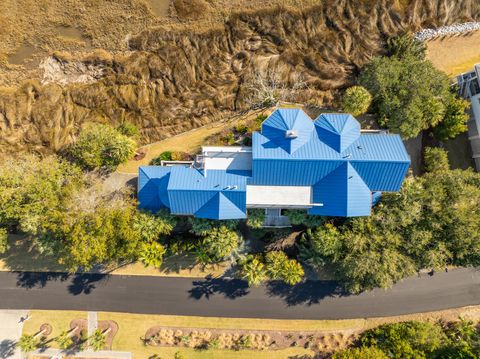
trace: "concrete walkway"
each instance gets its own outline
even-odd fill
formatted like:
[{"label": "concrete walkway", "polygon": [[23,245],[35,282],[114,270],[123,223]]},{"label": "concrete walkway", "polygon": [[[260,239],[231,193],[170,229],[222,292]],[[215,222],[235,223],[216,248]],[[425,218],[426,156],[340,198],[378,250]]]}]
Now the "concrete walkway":
[{"label": "concrete walkway", "polygon": [[45,356],[55,357],[62,358],[67,355],[72,358],[84,358],[107,359],[132,359],[132,356],[130,352],[108,351],[89,351],[71,352],[65,353],[67,352],[57,349],[52,349],[40,350],[42,349],[32,352],[35,354],[41,354]]},{"label": "concrete walkway", "polygon": [[97,330],[98,326],[97,312],[88,312],[88,335],[89,337],[93,335],[93,333]]},{"label": "concrete walkway", "polygon": [[25,318],[28,312],[23,310],[0,310],[0,359],[21,359],[22,355],[20,350],[16,348],[16,344],[22,334],[23,324],[22,317]]}]

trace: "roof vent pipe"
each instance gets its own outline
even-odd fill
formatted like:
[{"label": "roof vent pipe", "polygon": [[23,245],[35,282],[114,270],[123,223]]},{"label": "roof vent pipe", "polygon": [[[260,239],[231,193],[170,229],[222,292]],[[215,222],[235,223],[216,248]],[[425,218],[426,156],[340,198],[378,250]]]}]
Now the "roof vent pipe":
[{"label": "roof vent pipe", "polygon": [[291,138],[289,139],[297,138],[298,136],[298,135],[297,131],[293,130],[289,130],[285,131],[285,138]]}]

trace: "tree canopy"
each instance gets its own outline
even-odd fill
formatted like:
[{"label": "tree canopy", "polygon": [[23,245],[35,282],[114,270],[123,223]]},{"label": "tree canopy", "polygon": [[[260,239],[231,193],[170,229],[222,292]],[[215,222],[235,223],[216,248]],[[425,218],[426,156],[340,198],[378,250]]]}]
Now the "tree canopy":
[{"label": "tree canopy", "polygon": [[470,107],[470,103],[466,100],[452,96],[448,100],[446,108],[446,112],[444,117],[442,121],[434,128],[434,133],[436,137],[440,140],[447,140],[455,137],[464,132],[468,131],[467,123],[469,116],[466,110]]},{"label": "tree canopy", "polygon": [[399,193],[385,193],[370,217],[361,217],[350,219],[337,226],[328,223],[321,227],[306,232],[300,245],[300,256],[308,263],[318,267],[333,264],[338,278],[348,290],[354,293],[378,287],[388,287],[402,278],[414,274],[416,270],[424,268],[444,269],[446,265],[473,266],[480,264],[480,180],[480,174],[471,171],[450,170],[441,172],[428,173],[421,177],[407,179]]},{"label": "tree canopy", "polygon": [[431,62],[420,60],[412,56],[401,58],[395,56],[391,57],[377,57],[364,67],[358,82],[367,89],[373,96],[373,106],[380,118],[380,124],[399,134],[405,139],[416,137],[422,131],[436,126],[443,120],[447,112],[447,104],[453,96],[450,92],[450,83],[447,75],[434,67]]},{"label": "tree canopy", "polygon": [[380,358],[403,359],[423,358],[428,359],[447,358],[455,359],[459,358],[468,359],[477,359],[480,351],[480,327],[476,327],[474,322],[461,319],[454,322],[433,323],[413,321],[386,324],[364,331],[354,345],[355,347],[337,352],[331,357],[335,359],[373,359]]},{"label": "tree canopy", "polygon": [[[115,170],[119,164],[124,163],[134,155],[136,147],[136,142],[131,138],[123,134],[114,128],[108,125],[98,124],[88,124],[81,132],[77,140],[69,151],[71,158],[80,166],[88,170],[99,169]],[[121,130],[125,133],[126,129]]]},{"label": "tree canopy", "polygon": [[224,225],[220,225],[219,227],[213,227],[202,240],[199,245],[198,252],[198,257],[200,261],[208,263],[213,263],[221,261],[230,255],[237,249],[240,244],[240,238],[237,232]]},{"label": "tree canopy", "polygon": [[450,168],[448,157],[448,152],[442,148],[435,147],[435,148],[430,147],[426,147],[424,151],[425,151],[424,156],[424,165],[425,171],[433,173],[438,172],[448,171]]},{"label": "tree canopy", "polygon": [[365,87],[359,86],[352,86],[345,91],[342,101],[342,105],[343,111],[350,114],[354,116],[358,116],[363,114],[367,112],[369,108],[372,101],[372,96]]}]

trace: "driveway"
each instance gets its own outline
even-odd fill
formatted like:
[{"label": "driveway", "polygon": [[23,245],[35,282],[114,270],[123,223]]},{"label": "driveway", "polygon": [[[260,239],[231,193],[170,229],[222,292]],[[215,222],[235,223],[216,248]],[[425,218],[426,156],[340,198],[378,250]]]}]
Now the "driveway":
[{"label": "driveway", "polygon": [[0,307],[6,309],[43,309],[130,312],[134,313],[236,317],[294,319],[341,319],[388,316],[430,311],[480,304],[480,272],[475,269],[458,269],[450,271],[406,279],[389,290],[378,289],[359,295],[347,295],[340,290],[334,281],[307,281],[293,287],[277,282],[251,289],[241,280],[220,278],[201,279],[91,274],[33,273],[26,272],[14,273],[0,272]]},{"label": "driveway", "polygon": [[[15,345],[22,333],[23,326],[23,322],[20,321],[20,318],[25,317],[28,311],[18,310],[0,310],[0,359],[21,359],[22,357],[20,350]],[[0,306],[4,299],[4,298],[0,296]]]}]

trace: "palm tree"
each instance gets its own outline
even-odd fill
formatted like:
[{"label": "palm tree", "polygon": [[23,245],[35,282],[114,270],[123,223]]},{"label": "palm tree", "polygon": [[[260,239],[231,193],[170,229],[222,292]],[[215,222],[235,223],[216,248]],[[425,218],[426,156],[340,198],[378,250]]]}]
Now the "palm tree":
[{"label": "palm tree", "polygon": [[73,341],[71,337],[71,334],[74,332],[72,331],[64,331],[55,339],[58,344],[60,348],[64,350],[69,348],[73,345]]},{"label": "palm tree", "polygon": [[23,334],[17,343],[20,348],[22,352],[27,353],[33,351],[37,349],[39,343],[38,342],[33,335]]},{"label": "palm tree", "polygon": [[254,257],[248,259],[243,263],[241,264],[241,268],[240,273],[242,278],[248,282],[249,286],[256,286],[266,279],[265,266],[259,258]]},{"label": "palm tree", "polygon": [[142,244],[139,256],[140,261],[144,264],[145,267],[152,266],[156,268],[160,267],[163,261],[163,256],[166,250],[160,243],[156,242],[150,243],[144,243]]},{"label": "palm tree", "polygon": [[88,340],[90,346],[94,351],[98,351],[103,349],[106,343],[106,339],[104,334],[101,329],[97,329]]}]

